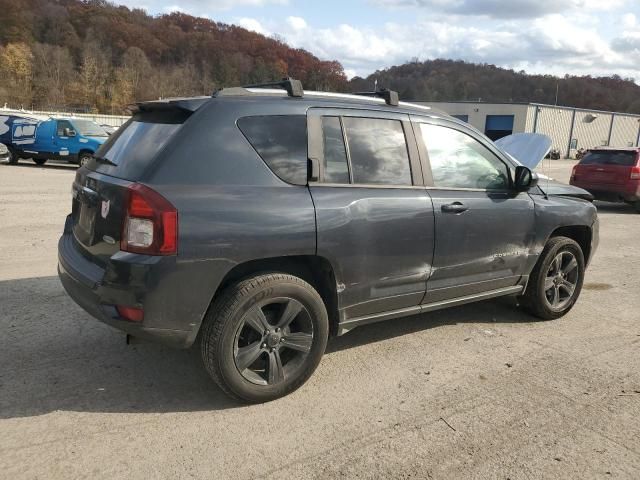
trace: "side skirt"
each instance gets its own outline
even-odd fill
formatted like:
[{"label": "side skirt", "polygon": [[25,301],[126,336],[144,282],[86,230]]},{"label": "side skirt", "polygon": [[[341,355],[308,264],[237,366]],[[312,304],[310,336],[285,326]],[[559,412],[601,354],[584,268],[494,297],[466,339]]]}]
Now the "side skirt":
[{"label": "side skirt", "polygon": [[438,310],[503,296],[518,294],[524,291],[524,285],[515,285],[517,286],[507,287],[472,295],[412,307],[345,320],[338,325],[338,336],[342,335],[359,326],[386,320],[419,314]]}]

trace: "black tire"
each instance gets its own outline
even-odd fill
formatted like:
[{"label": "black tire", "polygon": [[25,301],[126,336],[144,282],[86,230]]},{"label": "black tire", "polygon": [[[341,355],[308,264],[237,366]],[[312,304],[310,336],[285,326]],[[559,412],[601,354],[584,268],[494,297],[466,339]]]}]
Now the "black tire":
[{"label": "black tire", "polygon": [[[225,393],[235,399],[250,403],[267,402],[289,394],[305,383],[318,366],[326,347],[329,328],[328,316],[323,300],[313,287],[298,277],[281,273],[261,274],[230,286],[213,303],[203,322],[201,344],[201,351],[204,364],[210,375]],[[240,359],[252,357],[257,351],[261,351],[253,362],[242,368],[239,363]],[[255,320],[258,316],[266,327],[263,332],[258,333]],[[304,345],[295,345],[296,339],[304,335]],[[286,324],[278,336],[276,326]],[[241,350],[252,351],[251,355],[242,356]],[[272,379],[272,361],[275,366]],[[287,324],[285,317],[291,316]]]},{"label": "black tire", "polygon": [[633,205],[637,213],[640,213],[640,200],[636,201]]},{"label": "black tire", "polygon": [[84,166],[92,157],[93,155],[89,152],[80,152],[77,163],[80,167]]},{"label": "black tire", "polygon": [[33,162],[40,166],[44,165],[47,161],[47,159],[39,158],[35,158],[31,160],[35,161]]},{"label": "black tire", "polygon": [[[532,314],[544,320],[550,320],[562,317],[572,309],[580,294],[584,279],[585,266],[584,255],[580,246],[572,239],[565,237],[553,237],[547,243],[531,275],[525,292],[520,301],[521,305]],[[561,266],[558,270],[552,263],[559,257]],[[569,283],[575,286],[570,294],[568,287]],[[569,270],[573,263],[572,258],[576,260],[574,269]],[[566,298],[562,300],[562,289]],[[558,303],[554,306],[557,294]]]},{"label": "black tire", "polygon": [[7,147],[9,152],[9,154],[8,163],[14,165],[18,163],[19,159],[19,157],[14,149],[10,147]]}]

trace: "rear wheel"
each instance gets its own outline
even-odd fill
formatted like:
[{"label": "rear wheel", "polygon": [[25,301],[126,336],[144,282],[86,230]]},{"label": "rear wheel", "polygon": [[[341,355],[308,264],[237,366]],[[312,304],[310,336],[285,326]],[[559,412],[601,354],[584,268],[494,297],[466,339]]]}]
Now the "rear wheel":
[{"label": "rear wheel", "polygon": [[19,158],[17,154],[13,148],[7,146],[9,154],[8,160],[9,164],[17,164],[19,160]]},{"label": "rear wheel", "polygon": [[561,317],[571,310],[579,296],[583,285],[585,267],[584,256],[581,248],[575,241],[566,237],[553,237],[546,245],[530,277],[527,289],[522,298],[522,304],[529,312],[538,317],[547,320]]},{"label": "rear wheel", "polygon": [[213,304],[205,319],[202,332],[202,357],[206,368],[213,379],[228,395],[243,401],[255,403],[270,401],[283,396],[297,389],[312,375],[319,363],[326,347],[328,332],[328,319],[326,309],[321,297],[313,287],[298,277],[277,273],[257,276],[229,287]]},{"label": "rear wheel", "polygon": [[44,165],[47,161],[47,159],[39,158],[33,158],[35,159],[31,159],[38,165]]}]

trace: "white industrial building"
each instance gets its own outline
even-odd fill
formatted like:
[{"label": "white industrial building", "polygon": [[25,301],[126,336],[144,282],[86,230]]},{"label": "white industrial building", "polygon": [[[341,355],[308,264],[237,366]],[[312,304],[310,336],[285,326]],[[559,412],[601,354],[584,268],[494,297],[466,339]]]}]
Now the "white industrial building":
[{"label": "white industrial building", "polygon": [[600,146],[627,147],[640,146],[640,115],[600,111],[540,104],[486,103],[460,102],[447,103],[441,102],[422,102],[467,122],[494,140],[515,133],[542,133],[551,137],[554,149],[558,149],[564,157],[573,158],[577,150],[581,148],[587,149]]}]

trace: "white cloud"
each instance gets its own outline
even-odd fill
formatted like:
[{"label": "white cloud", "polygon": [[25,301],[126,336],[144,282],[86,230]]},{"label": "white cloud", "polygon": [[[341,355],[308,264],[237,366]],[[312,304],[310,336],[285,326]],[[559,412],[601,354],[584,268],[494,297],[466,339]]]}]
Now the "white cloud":
[{"label": "white cloud", "polygon": [[258,20],[251,18],[244,17],[237,20],[236,24],[248,30],[256,32],[265,35],[269,35],[269,33]]},{"label": "white cloud", "polygon": [[637,22],[637,18],[635,14],[631,13],[626,13],[628,14],[623,15],[622,23],[625,28],[632,28],[636,26]]},{"label": "white cloud", "polygon": [[374,4],[387,7],[405,8],[407,7],[420,8],[452,14],[482,16],[505,19],[520,18],[533,18],[545,16],[550,14],[566,12],[572,10],[582,11],[607,10],[617,9],[626,4],[628,0],[369,0]]},{"label": "white cloud", "polygon": [[289,16],[286,20],[287,24],[294,30],[303,30],[307,28],[307,24],[305,20],[303,18],[295,16]]},{"label": "white cloud", "polygon": [[437,58],[448,58],[492,64],[536,73],[609,75],[615,73],[625,76],[640,77],[637,58],[624,54],[624,50],[640,52],[640,34],[626,33],[613,44],[599,33],[597,20],[590,16],[555,14],[527,21],[458,22],[455,17],[439,16],[426,20],[418,20],[411,24],[388,23],[379,28],[359,27],[344,23],[330,28],[317,28],[300,17],[292,22],[291,17],[284,22],[269,24],[269,30],[276,32],[293,46],[307,49],[323,59],[339,59],[349,76],[366,76],[374,70],[403,63],[416,57],[422,60]]}]

